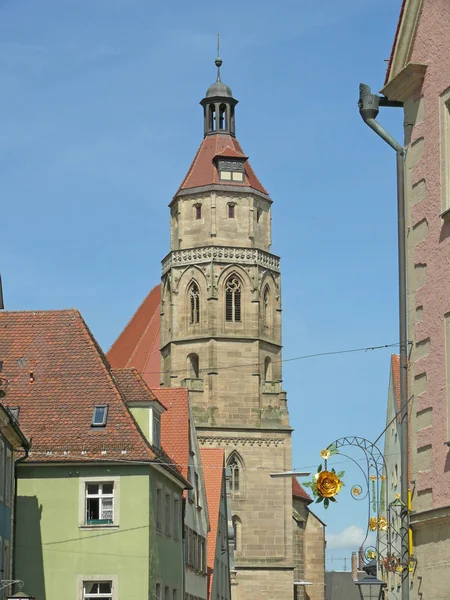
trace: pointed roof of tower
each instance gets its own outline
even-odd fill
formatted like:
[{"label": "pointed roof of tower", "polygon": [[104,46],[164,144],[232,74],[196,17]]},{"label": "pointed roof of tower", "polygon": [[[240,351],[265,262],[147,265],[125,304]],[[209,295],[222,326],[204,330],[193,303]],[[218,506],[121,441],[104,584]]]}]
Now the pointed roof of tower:
[{"label": "pointed roof of tower", "polygon": [[[237,139],[229,134],[219,134],[206,136],[201,143],[196,155],[184,179],[176,193],[175,197],[179,195],[182,191],[214,185],[224,186],[237,189],[245,187],[254,189],[268,197],[268,193],[264,188],[255,174],[246,157]],[[245,160],[244,171],[244,179],[242,182],[234,181],[221,181],[215,160],[216,157],[232,157],[240,158]]]},{"label": "pointed roof of tower", "polygon": [[108,361],[114,369],[134,367],[142,376],[147,385],[151,388],[158,388],[160,384],[160,330],[161,286],[157,285],[151,290],[107,353]]},{"label": "pointed roof of tower", "polygon": [[[231,88],[222,82],[220,72],[222,60],[219,56],[215,61],[217,69],[217,79],[208,89],[205,96],[200,102],[204,110],[204,138],[189,169],[174,198],[180,195],[202,191],[209,191],[215,188],[230,191],[255,191],[270,200],[267,192],[256,176],[248,161],[248,157],[243,151],[235,136],[235,108],[238,102],[233,96]],[[242,180],[233,177],[225,178],[220,176],[219,167],[224,171],[228,171],[228,167],[221,166],[228,159],[234,159],[235,165],[230,166],[230,171],[238,167],[239,175],[243,174]]]}]

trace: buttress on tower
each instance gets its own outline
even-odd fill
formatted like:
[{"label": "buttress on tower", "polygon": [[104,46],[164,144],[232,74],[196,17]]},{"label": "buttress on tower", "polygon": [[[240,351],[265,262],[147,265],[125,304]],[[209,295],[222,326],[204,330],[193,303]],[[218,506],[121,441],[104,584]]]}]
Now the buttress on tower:
[{"label": "buttress on tower", "polygon": [[232,580],[234,600],[249,600],[261,597],[280,600],[293,598],[292,501],[292,482],[290,478],[270,478],[269,473],[291,470],[291,430],[288,415],[286,393],[282,391],[281,301],[280,258],[271,253],[271,199],[253,171],[236,137],[235,128],[235,112],[237,101],[220,77],[221,60],[217,59],[217,81],[211,85],[201,103],[204,113],[204,138],[188,172],[170,204],[170,252],[162,262],[161,315],[161,383],[165,386],[185,386],[189,389],[200,445],[225,448],[232,473],[232,514],[236,538],[235,569]]}]

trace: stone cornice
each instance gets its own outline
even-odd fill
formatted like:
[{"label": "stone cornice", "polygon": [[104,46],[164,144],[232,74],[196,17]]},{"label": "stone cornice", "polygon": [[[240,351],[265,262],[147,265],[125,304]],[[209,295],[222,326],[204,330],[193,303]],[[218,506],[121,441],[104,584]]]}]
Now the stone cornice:
[{"label": "stone cornice", "polygon": [[204,436],[199,436],[198,439],[200,445],[220,445],[231,446],[229,445],[238,446],[264,446],[262,445],[273,446],[283,445],[285,438],[266,438],[244,437]]},{"label": "stone cornice", "polygon": [[413,512],[410,518],[410,522],[414,529],[418,529],[423,527],[432,525],[439,526],[450,523],[450,506],[443,507],[427,510],[418,512]]},{"label": "stone cornice", "polygon": [[239,186],[215,184],[197,187],[182,190],[178,192],[169,205],[170,207],[177,198],[187,196],[193,196],[196,194],[208,193],[214,191],[224,192],[226,193],[251,194],[262,198],[272,203],[272,199],[267,195],[248,186]]},{"label": "stone cornice", "polygon": [[171,251],[162,261],[162,273],[164,274],[172,267],[186,266],[204,263],[225,263],[242,264],[246,265],[253,264],[279,272],[280,270],[280,258],[275,255],[257,248],[248,248],[224,246],[204,246],[206,247],[193,248]]},{"label": "stone cornice", "polygon": [[393,78],[389,82],[381,91],[389,100],[404,102],[413,94],[415,90],[421,87],[425,74],[427,68],[427,64],[417,63],[409,63]]}]

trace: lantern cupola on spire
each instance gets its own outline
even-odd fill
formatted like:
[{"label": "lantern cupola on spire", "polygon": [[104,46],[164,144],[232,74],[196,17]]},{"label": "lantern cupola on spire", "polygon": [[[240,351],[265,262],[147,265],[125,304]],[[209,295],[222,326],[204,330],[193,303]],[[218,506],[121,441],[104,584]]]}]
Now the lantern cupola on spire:
[{"label": "lantern cupola on spire", "polygon": [[204,136],[222,134],[226,134],[235,136],[235,107],[239,101],[233,98],[231,88],[221,81],[220,70],[223,61],[220,57],[216,57],[215,63],[217,70],[217,79],[208,89],[205,96],[200,103],[203,107],[204,111]]}]

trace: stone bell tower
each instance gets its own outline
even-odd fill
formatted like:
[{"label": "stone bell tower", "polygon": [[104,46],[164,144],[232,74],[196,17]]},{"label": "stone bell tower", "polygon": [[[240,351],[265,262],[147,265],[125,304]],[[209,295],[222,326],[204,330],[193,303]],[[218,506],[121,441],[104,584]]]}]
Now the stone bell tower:
[{"label": "stone bell tower", "polygon": [[224,447],[227,453],[227,463],[232,472],[232,512],[237,544],[232,578],[234,600],[270,599],[285,600],[293,598],[292,514],[291,478],[271,478],[269,473],[291,470],[291,432],[288,416],[286,394],[282,389],[281,336],[281,289],[279,257],[271,253],[271,198],[256,176],[236,137],[235,114],[237,101],[220,77],[221,59],[216,59],[217,79],[208,89],[201,103],[203,108],[204,138],[187,174],[170,204],[171,247],[162,263],[161,324],[162,379],[164,386],[185,386],[189,388],[200,444],[207,447]]}]

